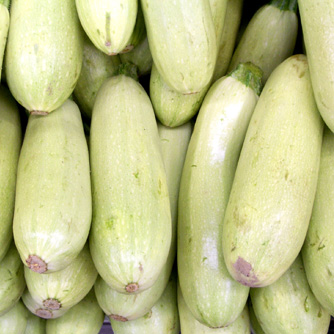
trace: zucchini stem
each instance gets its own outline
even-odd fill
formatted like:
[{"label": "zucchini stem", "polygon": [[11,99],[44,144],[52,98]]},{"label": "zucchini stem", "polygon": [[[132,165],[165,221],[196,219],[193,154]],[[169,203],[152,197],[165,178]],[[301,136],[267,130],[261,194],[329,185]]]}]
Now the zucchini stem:
[{"label": "zucchini stem", "polygon": [[297,11],[297,0],[271,0],[269,4],[283,11],[287,11],[289,10],[295,12]]}]

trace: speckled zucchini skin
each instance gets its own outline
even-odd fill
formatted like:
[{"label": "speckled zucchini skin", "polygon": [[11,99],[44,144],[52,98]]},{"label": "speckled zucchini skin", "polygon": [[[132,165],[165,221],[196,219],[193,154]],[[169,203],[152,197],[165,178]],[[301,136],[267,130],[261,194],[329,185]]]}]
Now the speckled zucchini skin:
[{"label": "speckled zucchini skin", "polygon": [[176,276],[169,283],[161,297],[146,315],[136,320],[126,322],[116,321],[111,318],[111,325],[115,334],[135,334],[152,333],[175,334],[180,334],[179,318],[177,306],[177,291]]},{"label": "speckled zucchini skin", "polygon": [[100,275],[110,287],[122,293],[138,293],[151,287],[157,279],[166,262],[170,247],[172,231],[170,207],[166,175],[161,154],[160,144],[155,117],[151,103],[142,86],[133,79],[124,75],[118,75],[107,80],[100,89],[94,106],[91,126],[90,141],[91,164],[93,193],[93,219],[90,237],[90,247],[95,265]]},{"label": "speckled zucchini skin", "polygon": [[250,323],[248,311],[246,306],[236,320],[227,327],[219,328],[211,328],[202,324],[194,318],[192,314],[184,300],[180,287],[178,285],[178,306],[180,321],[181,333],[184,334],[246,334],[250,334]]},{"label": "speckled zucchini skin", "polygon": [[[196,319],[205,325],[214,328],[230,325],[242,311],[247,300],[249,289],[235,281],[228,272],[223,258],[221,242],[222,232],[222,223],[239,155],[250,119],[259,96],[251,87],[231,76],[227,76],[218,81],[211,87],[202,104],[189,145],[181,180],[179,202],[178,239],[178,267],[179,281],[185,301]],[[260,75],[257,80],[261,80]]]},{"label": "speckled zucchini skin", "polygon": [[197,93],[203,89],[208,84],[212,77],[216,61],[217,49],[217,44],[214,24],[211,11],[209,0],[185,0],[169,1],[141,0],[150,48],[155,65],[166,83],[172,88],[180,93],[185,94]]},{"label": "speckled zucchini skin", "polygon": [[6,6],[0,3],[0,23],[1,21],[0,30],[0,82],[1,80],[1,76],[3,60],[4,53],[7,40],[9,26],[10,20],[9,12]]},{"label": "speckled zucchini skin", "polygon": [[22,301],[18,301],[10,310],[0,317],[0,327],[1,333],[8,334],[24,334],[26,329],[29,312],[25,307]]},{"label": "speckled zucchini skin", "polygon": [[307,61],[305,55],[296,55],[289,58],[276,68],[265,85],[256,107],[249,126],[240,156],[224,219],[222,241],[225,262],[230,273],[238,282],[251,287],[262,287],[274,283],[290,266],[297,256],[303,244],[310,220],[317,182],[323,130],[323,123],[314,100]]},{"label": "speckled zucchini skin", "polygon": [[94,293],[94,290],[91,290],[85,298],[77,304],[75,305],[67,312],[63,316],[56,319],[51,319],[47,320],[46,325],[46,334],[58,334],[62,333],[67,334],[74,334],[78,333],[83,334],[98,334],[102,326],[104,318],[104,314],[99,306]]},{"label": "speckled zucchini skin", "polygon": [[26,285],[25,282],[23,270],[23,265],[13,242],[12,244],[3,260],[0,263],[0,316],[7,312],[10,308],[14,306],[22,295]]},{"label": "speckled zucchini skin", "polygon": [[29,312],[26,329],[24,333],[25,334],[46,334],[46,320],[39,317],[30,312]]},{"label": "speckled zucchini skin", "polygon": [[67,100],[62,106],[52,113],[46,116],[30,115],[19,160],[14,219],[14,239],[22,260],[27,265],[32,269],[41,273],[58,271],[69,265],[77,256],[83,247],[87,239],[91,223],[92,207],[89,162],[88,150],[79,109],[73,101]]},{"label": "speckled zucchini skin", "polygon": [[15,99],[29,111],[40,114],[46,114],[60,107],[73,92],[81,70],[83,49],[82,30],[77,14],[74,0],[67,0],[61,1],[53,0],[37,1],[13,0],[11,7],[11,19],[6,52],[6,80]]},{"label": "speckled zucchini skin", "polygon": [[6,88],[2,86],[0,88],[0,159],[1,163],[0,174],[0,201],[1,205],[0,216],[0,261],[3,259],[9,248],[12,238],[12,227],[13,221],[17,168],[22,140],[21,123],[18,109],[14,99]]},{"label": "speckled zucchini skin", "polygon": [[75,0],[80,21],[86,33],[97,48],[108,55],[114,55],[123,51],[128,44],[134,29],[136,21],[138,9],[138,4],[137,0],[118,0],[114,1],[104,0]]},{"label": "speckled zucchini skin", "polygon": [[251,289],[250,293],[254,311],[261,327],[266,334],[285,334],[289,333],[304,334],[314,333],[315,334],[327,334],[330,322],[330,316],[319,303],[313,294],[307,281],[302,261],[299,255],[296,260],[280,279],[271,285],[263,288]]},{"label": "speckled zucchini skin", "polygon": [[334,245],[334,237],[331,232],[333,227],[334,197],[334,134],[326,127],[324,133],[320,164],[318,183],[310,224],[302,251],[303,259],[307,278],[311,288],[316,297],[324,308],[332,315],[334,315],[334,279],[333,275],[334,271],[334,263],[333,259]]}]

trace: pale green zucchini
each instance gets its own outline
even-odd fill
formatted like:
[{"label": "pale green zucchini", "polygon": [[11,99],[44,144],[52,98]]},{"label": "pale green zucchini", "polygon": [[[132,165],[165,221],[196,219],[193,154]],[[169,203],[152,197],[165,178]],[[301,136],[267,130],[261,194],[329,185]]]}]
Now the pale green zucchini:
[{"label": "pale green zucchini", "polygon": [[176,276],[170,280],[170,281],[161,297],[147,314],[139,319],[125,322],[117,321],[111,319],[111,324],[114,334],[141,334],[145,333],[160,334],[180,334],[179,319],[177,305],[177,289]]},{"label": "pale green zucchini", "polygon": [[69,265],[77,256],[83,247],[87,239],[91,222],[91,192],[88,150],[79,109],[74,102],[67,100],[61,107],[46,117],[30,115],[19,160],[14,219],[14,239],[22,260],[31,269],[39,273],[59,271]]},{"label": "pale green zucchini", "polygon": [[11,7],[11,19],[6,52],[6,80],[13,95],[17,101],[32,113],[44,115],[60,107],[73,92],[81,70],[83,47],[83,34],[77,14],[74,0],[65,0],[60,2],[56,0],[41,1],[37,0],[13,0]]},{"label": "pale green zucchini", "polygon": [[46,319],[57,318],[62,316],[69,310],[67,309],[61,308],[57,310],[53,310],[46,308],[43,304],[43,303],[36,302],[32,297],[28,290],[29,289],[26,289],[22,296],[22,300],[27,308],[28,308],[30,312],[36,315],[41,318]]},{"label": "pale green zucchini", "polygon": [[250,294],[254,311],[261,327],[266,334],[286,334],[290,333],[303,334],[327,334],[330,322],[330,316],[319,303],[312,292],[308,284],[302,261],[299,255],[295,261],[279,280],[269,286],[250,290]]},{"label": "pale green zucchini", "polygon": [[119,56],[109,56],[97,49],[92,43],[86,35],[84,39],[83,58],[83,62],[81,72],[74,91],[74,95],[82,112],[86,118],[90,119],[92,112],[96,96],[99,89],[105,80],[113,75],[121,62]]},{"label": "pale green zucchini", "polygon": [[0,82],[1,80],[1,76],[3,60],[5,48],[7,40],[10,18],[8,9],[5,5],[0,2],[0,51]]},{"label": "pale green zucchini", "polygon": [[121,321],[134,320],[145,315],[153,306],[161,296],[168,282],[174,261],[176,248],[176,237],[177,209],[179,185],[184,161],[192,130],[192,123],[187,123],[182,126],[173,129],[164,126],[159,123],[158,128],[161,143],[162,155],[166,172],[170,200],[172,223],[173,227],[172,234],[172,242],[167,260],[157,280],[152,287],[136,295],[129,295],[115,291],[106,284],[100,276],[95,283],[95,290],[98,301],[101,307],[110,318]]},{"label": "pale green zucchini", "polygon": [[334,33],[334,2],[327,0],[316,1],[310,0],[298,0],[300,14],[303,33],[303,37],[309,62],[312,85],[316,102],[320,113],[326,124],[334,132],[334,96],[333,92],[334,88],[334,53],[333,55],[334,42],[332,37]]},{"label": "pale green zucchini", "polygon": [[208,84],[212,77],[216,61],[217,51],[217,44],[215,30],[209,0],[183,0],[169,1],[141,0],[150,48],[154,62],[160,74],[169,87],[181,93],[185,94],[198,93]]},{"label": "pale green zucchini", "polygon": [[76,0],[76,6],[82,26],[92,42],[101,51],[109,55],[116,55],[126,48],[133,32],[136,21],[138,9],[138,4],[137,0],[118,0],[114,1],[102,0]]},{"label": "pale green zucchini", "polygon": [[288,269],[298,255],[306,236],[316,190],[323,130],[323,124],[314,100],[307,61],[305,55],[296,55],[289,58],[276,68],[267,82],[260,97],[251,120],[242,149],[224,219],[222,240],[225,262],[230,273],[238,281],[245,285],[253,287],[262,287],[273,283]]},{"label": "pale green zucchini", "polygon": [[151,287],[157,279],[166,262],[170,247],[172,230],[171,225],[170,207],[166,176],[160,149],[160,142],[153,110],[150,100],[142,86],[133,79],[125,75],[118,75],[107,80],[100,89],[94,105],[90,136],[90,148],[93,201],[93,218],[90,236],[90,247],[95,265],[100,275],[112,289],[125,293],[138,293]]},{"label": "pale green zucchini", "polygon": [[46,320],[39,317],[30,312],[27,313],[29,313],[28,316],[27,325],[24,334],[46,334]]},{"label": "pale green zucchini", "polygon": [[73,262],[64,269],[50,274],[39,274],[25,267],[24,273],[27,286],[32,298],[39,304],[50,310],[57,310],[62,309],[67,310],[82,300],[86,296],[93,286],[97,277],[97,272],[94,266],[87,243],[83,249]]},{"label": "pale green zucchini", "polygon": [[224,23],[223,31],[220,40],[217,60],[213,76],[213,82],[217,81],[220,78],[225,74],[229,65],[233,52],[240,24],[242,12],[243,4],[243,0],[228,0],[227,3],[226,13]]},{"label": "pale green zucchini", "polygon": [[0,261],[3,259],[9,248],[12,238],[12,229],[14,209],[16,179],[17,173],[17,168],[21,145],[22,139],[21,125],[19,113],[17,106],[13,98],[5,87],[1,86],[0,89],[0,159],[1,163],[0,174],[0,201],[1,205],[0,216]]},{"label": "pale green zucchini", "polygon": [[210,5],[214,24],[216,36],[217,50],[218,52],[219,42],[222,37],[224,25],[226,14],[228,0],[209,0]]},{"label": "pale green zucchini", "polygon": [[150,51],[147,37],[130,52],[124,54],[120,54],[120,56],[122,63],[131,63],[137,66],[138,70],[138,75],[140,76],[145,75],[150,73],[152,67],[153,61],[152,56]]},{"label": "pale green zucchini", "polygon": [[1,316],[0,317],[0,334],[24,334],[27,325],[28,315],[29,315],[28,311],[23,304],[22,301],[18,301],[8,312]]},{"label": "pale green zucchini", "polygon": [[298,18],[296,14],[297,6],[297,0],[272,0],[269,4],[262,7],[255,13],[248,25],[233,55],[228,71],[232,70],[241,62],[249,61],[260,67],[263,71],[263,83],[265,83],[271,73],[280,63],[293,54],[293,51],[295,46],[298,28]]},{"label": "pale green zucchini", "polygon": [[248,304],[249,316],[251,325],[252,333],[255,334],[265,334],[260,324],[259,323],[255,314],[254,311],[251,301],[250,297],[248,300]]},{"label": "pale green zucchini", "polygon": [[5,257],[0,263],[0,316],[7,312],[11,308],[15,305],[23,293],[26,285],[24,277],[23,266],[19,255],[15,247],[14,243],[12,243]]},{"label": "pale green zucchini", "polygon": [[46,334],[78,334],[76,333],[85,334],[98,334],[102,326],[104,318],[104,314],[99,306],[97,301],[93,290],[92,289],[84,299],[74,306],[67,312],[63,316],[56,319],[51,319],[47,320],[46,325]]},{"label": "pale green zucchini", "polygon": [[245,306],[242,312],[235,321],[226,327],[220,328],[214,328],[214,329],[204,325],[195,319],[192,314],[185,302],[180,288],[178,285],[178,308],[180,320],[181,333],[184,334],[250,334],[250,322],[248,313],[247,306]]},{"label": "pale green zucchini", "polygon": [[226,326],[234,321],[242,311],[247,300],[249,289],[234,280],[228,272],[224,262],[221,243],[222,231],[222,223],[239,155],[249,122],[257,101],[261,86],[261,70],[250,64],[241,64],[234,72],[218,81],[211,87],[203,103],[196,121],[194,132],[190,141],[181,180],[179,202],[178,239],[178,268],[179,280],[184,299],[196,319],[205,325],[214,328]]},{"label": "pale green zucchini", "polygon": [[326,127],[324,133],[320,164],[318,183],[310,224],[302,252],[307,279],[314,294],[317,299],[326,310],[332,315],[334,315],[334,262],[333,258],[334,246],[334,237],[332,233],[333,223],[332,219],[334,211],[334,134]]}]

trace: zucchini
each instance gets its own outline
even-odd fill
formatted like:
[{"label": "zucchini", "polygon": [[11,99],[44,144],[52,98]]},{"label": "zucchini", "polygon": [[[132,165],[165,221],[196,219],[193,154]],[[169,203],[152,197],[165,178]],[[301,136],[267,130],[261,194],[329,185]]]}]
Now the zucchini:
[{"label": "zucchini", "polygon": [[141,0],[142,8],[144,15],[148,39],[154,63],[162,77],[169,87],[183,94],[187,94],[198,93],[208,84],[212,77],[216,61],[217,49],[216,33],[209,2],[208,0],[185,0],[169,1]]},{"label": "zucchini", "polygon": [[160,142],[153,110],[150,100],[142,86],[133,79],[122,74],[107,80],[99,91],[94,105],[90,136],[90,143],[93,202],[93,215],[92,228],[90,236],[90,248],[95,265],[100,275],[110,287],[121,293],[138,293],[151,287],[157,279],[166,262],[170,247],[172,234],[170,210],[166,176],[160,149]]},{"label": "zucchini", "polygon": [[298,255],[306,236],[316,190],[323,130],[323,124],[314,100],[307,61],[305,55],[296,55],[287,59],[275,69],[266,84],[260,97],[251,120],[242,149],[224,219],[222,240],[225,262],[230,273],[238,282],[251,287],[263,287],[273,283],[288,269]]},{"label": "zucchini", "polygon": [[332,256],[334,249],[334,237],[331,232],[333,224],[331,218],[334,211],[334,200],[332,196],[334,192],[334,152],[333,148],[334,142],[334,134],[326,127],[324,133],[320,164],[318,183],[310,224],[302,251],[303,260],[308,281],[315,296],[324,308],[332,315],[334,315],[334,291],[333,287],[334,279],[333,275],[334,271],[334,263]]},{"label": "zucchini", "polygon": [[29,313],[28,311],[23,304],[22,301],[18,301],[8,312],[1,316],[0,317],[0,333],[3,334],[24,334],[27,324]]},{"label": "zucchini", "polygon": [[304,41],[308,58],[310,69],[310,73],[315,99],[320,113],[326,124],[333,133],[334,129],[334,97],[332,93],[334,88],[334,68],[333,41],[332,37],[334,32],[334,2],[327,0],[318,1],[306,0],[299,0],[298,2]]},{"label": "zucchini", "polygon": [[130,320],[134,320],[143,316],[151,309],[161,296],[168,282],[174,261],[176,249],[176,237],[177,209],[179,185],[184,161],[192,130],[192,123],[187,123],[182,126],[173,129],[164,126],[158,123],[158,129],[161,142],[162,155],[166,172],[171,209],[171,213],[173,229],[172,234],[172,242],[167,260],[157,280],[152,287],[136,295],[129,295],[115,291],[106,284],[100,276],[95,283],[95,290],[98,301],[101,307],[104,311],[111,319],[123,321]]},{"label": "zucchini", "polygon": [[294,262],[281,278],[269,286],[250,290],[250,294],[255,314],[262,328],[266,334],[306,333],[323,334],[327,334],[330,322],[330,316],[323,308],[316,299],[311,290],[307,281],[301,258],[299,255]]},{"label": "zucchini", "polygon": [[83,334],[98,334],[102,326],[104,318],[104,314],[98,304],[93,290],[92,289],[84,299],[74,306],[67,312],[63,316],[56,319],[51,319],[47,320],[46,325],[46,334],[74,334],[78,333]]},{"label": "zucchini", "polygon": [[43,319],[37,316],[30,312],[29,312],[26,329],[25,330],[24,334],[45,334],[46,332],[46,320]]},{"label": "zucchini", "polygon": [[221,40],[223,32],[224,25],[226,14],[228,0],[209,0],[212,15],[214,24],[216,37],[217,45],[218,47],[219,45],[219,41]]},{"label": "zucchini", "polygon": [[296,13],[297,7],[297,0],[272,0],[270,3],[260,8],[254,15],[248,25],[233,55],[228,71],[232,70],[241,62],[249,61],[260,67],[263,71],[263,83],[265,83],[271,73],[280,63],[293,54],[297,36],[298,26],[298,18]]},{"label": "zucchini", "polygon": [[60,107],[73,92],[81,70],[83,49],[83,34],[77,14],[74,1],[70,0],[63,1],[53,0],[45,1],[33,0],[29,1],[21,0],[13,0],[11,7],[11,19],[5,58],[6,72],[6,80],[15,99],[31,113],[43,115],[51,112]]},{"label": "zucchini", "polygon": [[87,244],[74,261],[64,269],[54,273],[46,274],[42,275],[29,269],[26,266],[24,273],[27,286],[32,298],[40,305],[49,310],[67,310],[82,300],[86,296],[93,286],[97,277],[97,272],[95,268],[89,252],[88,246]]},{"label": "zucchini", "polygon": [[213,329],[209,327],[204,325],[195,319],[192,314],[184,300],[180,287],[178,285],[178,307],[180,320],[181,332],[183,334],[250,334],[250,323],[248,311],[246,305],[242,312],[235,321],[226,327]]},{"label": "zucchini", "polygon": [[91,119],[92,112],[96,96],[99,89],[103,83],[107,78],[112,76],[121,62],[119,56],[109,56],[97,49],[92,43],[86,35],[84,41],[82,69],[74,91],[74,95],[82,112],[86,118]]},{"label": "zucchini", "polygon": [[241,64],[234,72],[218,81],[211,87],[201,107],[187,153],[181,180],[179,202],[178,239],[178,267],[179,281],[183,296],[194,317],[204,325],[214,328],[226,326],[234,321],[242,311],[247,300],[249,289],[232,279],[226,268],[222,252],[221,238],[222,234],[222,223],[239,155],[244,138],[252,113],[257,102],[261,84],[261,71],[251,64]]},{"label": "zucchini", "polygon": [[12,242],[11,246],[3,260],[0,263],[0,316],[1,316],[14,306],[20,298],[26,286],[24,278],[23,265],[14,244]]},{"label": "zucchini", "polygon": [[138,4],[137,0],[118,0],[114,1],[100,0],[75,0],[79,17],[83,28],[90,39],[97,48],[108,55],[116,55],[126,48],[134,30],[138,9]]},{"label": "zucchini", "polygon": [[250,297],[248,300],[248,307],[250,320],[252,332],[254,334],[265,334],[265,333],[262,328],[258,321],[256,316],[254,312],[253,306],[252,305]]},{"label": "zucchini", "polygon": [[111,325],[115,334],[135,334],[150,333],[173,334],[179,334],[180,332],[176,295],[176,279],[174,276],[168,284],[162,296],[161,297],[147,314],[139,319],[126,322],[111,320]]},{"label": "zucchini", "polygon": [[47,117],[30,115],[19,160],[14,219],[14,239],[22,260],[29,268],[39,273],[49,273],[63,269],[75,259],[83,247],[87,239],[91,222],[91,192],[88,150],[79,109],[75,103],[69,100]]},{"label": "zucchini", "polygon": [[17,168],[22,140],[21,123],[19,113],[16,102],[5,87],[0,86],[0,159],[1,163],[0,174],[0,201],[1,205],[0,216],[0,261],[3,259],[9,248],[12,238],[12,229],[14,209],[15,191],[17,172]]},{"label": "zucchini", "polygon": [[240,24],[242,12],[243,4],[243,0],[228,0],[227,3],[226,13],[224,23],[223,31],[220,40],[217,60],[213,76],[213,82],[217,81],[220,78],[225,75],[231,59],[235,45],[236,39]]},{"label": "zucchini", "polygon": [[0,82],[1,80],[1,76],[3,60],[4,53],[7,40],[10,18],[8,9],[0,0],[0,23],[1,21],[0,28]]}]

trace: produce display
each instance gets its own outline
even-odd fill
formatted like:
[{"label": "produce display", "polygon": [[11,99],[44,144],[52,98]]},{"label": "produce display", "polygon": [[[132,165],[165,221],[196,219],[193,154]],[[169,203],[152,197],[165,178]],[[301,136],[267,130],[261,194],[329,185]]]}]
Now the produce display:
[{"label": "produce display", "polygon": [[207,333],[260,334],[327,334],[334,311],[334,222],[334,64],[334,3],[327,0],[263,0],[259,1],[229,0],[0,0],[0,334],[203,334]]}]

